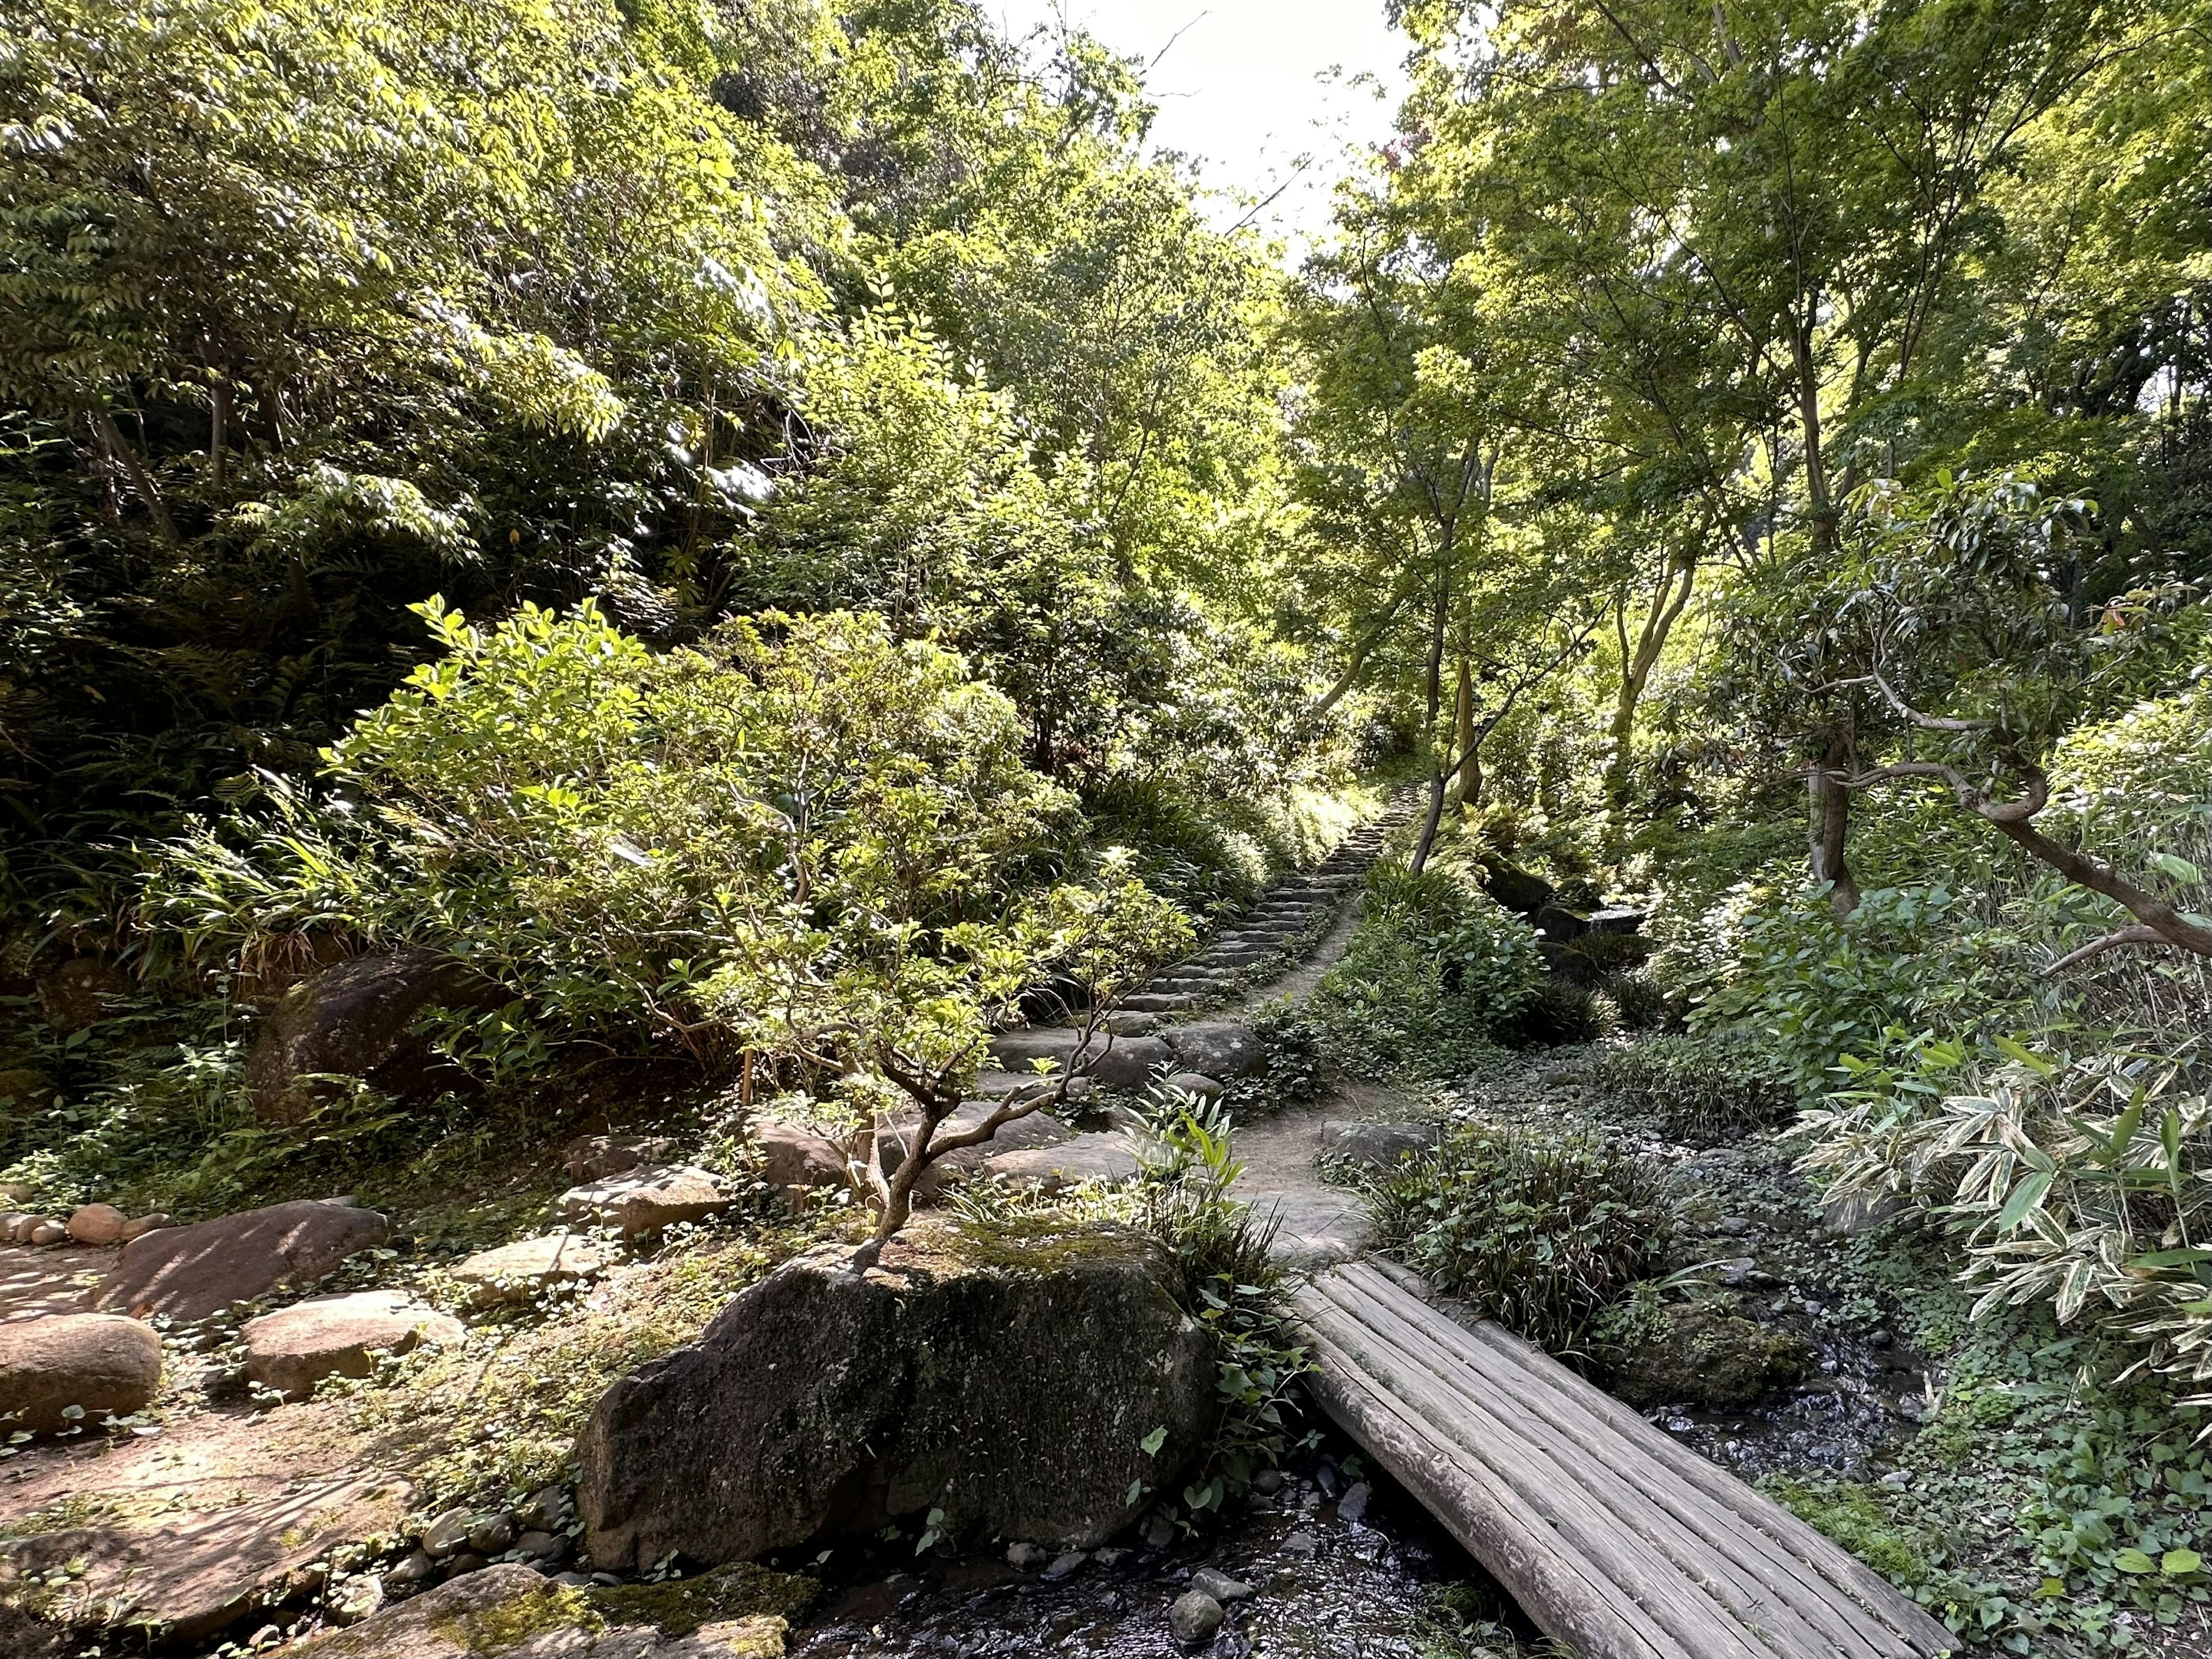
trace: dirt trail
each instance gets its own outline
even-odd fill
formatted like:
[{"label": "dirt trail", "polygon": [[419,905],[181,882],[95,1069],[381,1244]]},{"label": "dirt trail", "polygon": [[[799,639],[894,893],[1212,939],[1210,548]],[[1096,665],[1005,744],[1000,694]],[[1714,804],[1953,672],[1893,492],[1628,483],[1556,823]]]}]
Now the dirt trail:
[{"label": "dirt trail", "polygon": [[[1427,1115],[1419,1103],[1385,1085],[1347,1081],[1337,1083],[1326,1096],[1236,1128],[1233,1146],[1244,1169],[1234,1189],[1235,1195],[1277,1221],[1276,1254],[1287,1266],[1311,1269],[1364,1254],[1372,1246],[1372,1236],[1363,1206],[1353,1194],[1324,1182],[1318,1167],[1324,1123],[1347,1119],[1401,1120]],[[1359,920],[1361,907],[1356,900],[1344,912],[1310,957],[1282,976],[1248,994],[1239,1007],[1247,1012],[1275,1001],[1304,1002],[1346,948]]]}]

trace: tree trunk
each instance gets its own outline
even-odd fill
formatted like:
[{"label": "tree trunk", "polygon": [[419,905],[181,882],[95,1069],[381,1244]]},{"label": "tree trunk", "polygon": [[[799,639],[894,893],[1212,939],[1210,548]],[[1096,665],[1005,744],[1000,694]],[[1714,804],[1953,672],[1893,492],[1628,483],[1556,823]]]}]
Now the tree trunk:
[{"label": "tree trunk", "polygon": [[1479,769],[1473,764],[1473,755],[1477,743],[1471,661],[1463,652],[1458,657],[1454,746],[1453,753],[1457,763],[1456,774],[1449,794],[1449,805],[1463,811],[1468,803],[1469,776],[1479,778]]},{"label": "tree trunk", "polygon": [[88,417],[100,444],[111,461],[127,476],[165,544],[174,549],[181,542],[178,529],[155,482],[125,438],[110,414],[103,409],[88,410]]},{"label": "tree trunk", "polygon": [[1847,769],[1850,750],[1847,733],[1832,733],[1823,763],[1811,775],[1811,874],[1815,883],[1830,883],[1830,901],[1838,920],[1846,918],[1858,907],[1859,888],[1846,860],[1851,795]]},{"label": "tree trunk", "polygon": [[1442,665],[1449,614],[1449,586],[1444,568],[1440,562],[1431,619],[1431,636],[1426,661],[1425,738],[1429,769],[1429,805],[1410,865],[1413,873],[1422,872],[1432,851],[1440,823],[1446,791],[1447,772],[1445,758],[1439,750],[1437,727],[1442,700]]},{"label": "tree trunk", "polygon": [[1622,648],[1622,676],[1611,727],[1613,750],[1608,770],[1608,799],[1616,809],[1627,805],[1632,770],[1632,746],[1635,716],[1649,681],[1675,624],[1692,598],[1696,568],[1695,550],[1671,558],[1662,574],[1632,648],[1627,643],[1625,589],[1621,611],[1615,622]]}]

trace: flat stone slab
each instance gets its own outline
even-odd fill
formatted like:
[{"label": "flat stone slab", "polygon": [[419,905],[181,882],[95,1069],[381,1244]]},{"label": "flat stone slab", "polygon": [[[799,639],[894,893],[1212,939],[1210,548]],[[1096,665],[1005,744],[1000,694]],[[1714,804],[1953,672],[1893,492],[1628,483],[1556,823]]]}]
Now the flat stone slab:
[{"label": "flat stone slab", "polygon": [[143,1317],[156,1312],[186,1321],[208,1317],[239,1302],[258,1299],[283,1286],[311,1284],[360,1249],[382,1245],[390,1235],[384,1215],[335,1200],[292,1200],[143,1235],[125,1245],[119,1262],[88,1298],[91,1309]]},{"label": "flat stone slab", "polygon": [[702,1220],[732,1207],[737,1199],[717,1176],[708,1170],[687,1165],[662,1165],[644,1168],[570,1189],[561,1196],[558,1206],[562,1218],[570,1224],[611,1224],[627,1237],[642,1237],[678,1224]]},{"label": "flat stone slab", "polygon": [[360,1378],[373,1375],[378,1353],[402,1354],[427,1341],[442,1346],[459,1346],[466,1337],[462,1322],[435,1309],[414,1303],[404,1291],[374,1290],[347,1295],[315,1297],[247,1322],[240,1332],[246,1351],[246,1371],[251,1379],[294,1401],[307,1398],[320,1381],[333,1375]]},{"label": "flat stone slab", "polygon": [[617,1259],[616,1251],[605,1243],[585,1235],[562,1231],[518,1241],[471,1255],[451,1269],[452,1275],[481,1297],[528,1296],[548,1285],[567,1280],[591,1280],[601,1276]]},{"label": "flat stone slab", "polygon": [[988,1159],[981,1167],[985,1174],[1013,1187],[1053,1192],[1092,1182],[1129,1179],[1139,1173],[1139,1159],[1124,1134],[1102,1132],[1080,1135],[1058,1146],[1006,1152]]},{"label": "flat stone slab", "polygon": [[1441,1125],[1433,1121],[1376,1122],[1339,1120],[1324,1122],[1321,1130],[1322,1156],[1387,1169],[1435,1151],[1441,1143]]},{"label": "flat stone slab", "polygon": [[1279,1261],[1291,1267],[1312,1269],[1355,1259],[1373,1249],[1373,1231],[1364,1206],[1354,1194],[1332,1188],[1314,1188],[1280,1191],[1238,1191],[1236,1196],[1251,1204],[1255,1213],[1262,1221],[1272,1218],[1278,1224],[1272,1252]]},{"label": "flat stone slab", "polygon": [[356,1466],[360,1448],[332,1405],[312,1404],[292,1410],[246,1416],[201,1413],[158,1436],[82,1447],[76,1442],[20,1455],[0,1468],[0,1525],[19,1535],[0,1545],[0,1575],[46,1573],[76,1560],[85,1564],[70,1600],[77,1606],[112,1600],[114,1626],[165,1624],[176,1641],[194,1642],[247,1619],[306,1588],[306,1570],[338,1546],[379,1533],[397,1534],[409,1505],[410,1487],[398,1474]]}]

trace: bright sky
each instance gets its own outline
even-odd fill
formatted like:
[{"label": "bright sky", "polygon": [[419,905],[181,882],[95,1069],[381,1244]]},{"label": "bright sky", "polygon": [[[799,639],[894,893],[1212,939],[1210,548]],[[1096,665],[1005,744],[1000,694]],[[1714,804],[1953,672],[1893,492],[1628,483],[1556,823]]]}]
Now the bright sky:
[{"label": "bright sky", "polygon": [[[1253,222],[1291,240],[1291,258],[1299,258],[1304,240],[1326,228],[1331,186],[1345,172],[1346,146],[1370,149],[1389,138],[1406,80],[1401,65],[1408,45],[1384,20],[1382,0],[987,0],[1017,38],[1040,24],[1056,31],[1063,3],[1069,24],[1087,30],[1116,52],[1153,65],[1145,78],[1160,112],[1152,133],[1154,145],[1197,157],[1207,184],[1224,192],[1264,198],[1291,178],[1300,157],[1313,161]],[[1214,216],[1224,226],[1243,218],[1247,208],[1224,201]]]}]

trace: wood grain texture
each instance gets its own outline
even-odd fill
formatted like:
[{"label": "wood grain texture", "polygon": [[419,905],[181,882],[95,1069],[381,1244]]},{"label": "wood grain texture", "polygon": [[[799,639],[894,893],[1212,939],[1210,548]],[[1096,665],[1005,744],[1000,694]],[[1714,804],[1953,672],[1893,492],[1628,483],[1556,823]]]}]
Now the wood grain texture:
[{"label": "wood grain texture", "polygon": [[1321,1368],[1313,1390],[1325,1410],[1407,1486],[1505,1587],[1540,1628],[1590,1659],[1935,1659],[1956,1645],[1942,1626],[1838,1547],[1518,1337],[1453,1309],[1416,1276],[1391,1263],[1351,1262],[1323,1273],[1296,1296],[1295,1309]]}]

